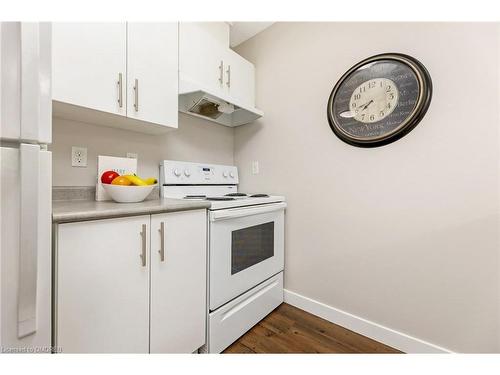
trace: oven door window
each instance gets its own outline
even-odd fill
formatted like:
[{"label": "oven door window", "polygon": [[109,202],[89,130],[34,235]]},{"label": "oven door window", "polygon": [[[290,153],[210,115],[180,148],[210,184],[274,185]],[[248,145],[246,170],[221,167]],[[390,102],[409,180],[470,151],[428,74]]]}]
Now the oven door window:
[{"label": "oven door window", "polygon": [[231,274],[233,275],[252,266],[269,258],[274,256],[274,221],[233,231],[232,231],[231,254]]}]

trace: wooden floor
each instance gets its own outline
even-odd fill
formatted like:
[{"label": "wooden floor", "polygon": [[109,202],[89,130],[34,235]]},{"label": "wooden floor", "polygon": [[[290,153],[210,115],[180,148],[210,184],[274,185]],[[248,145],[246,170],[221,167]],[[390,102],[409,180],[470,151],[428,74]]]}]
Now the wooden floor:
[{"label": "wooden floor", "polygon": [[224,353],[402,353],[397,350],[313,315],[287,304],[283,303],[270,314],[224,351]]}]

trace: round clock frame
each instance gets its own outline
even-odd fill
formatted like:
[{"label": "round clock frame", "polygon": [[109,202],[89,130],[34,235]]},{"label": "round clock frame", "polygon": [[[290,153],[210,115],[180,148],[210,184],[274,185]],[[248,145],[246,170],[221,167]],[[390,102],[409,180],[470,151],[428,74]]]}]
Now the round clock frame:
[{"label": "round clock frame", "polygon": [[[370,57],[358,63],[343,74],[332,90],[328,101],[327,114],[329,125],[338,138],[351,145],[366,148],[377,147],[389,144],[401,138],[410,132],[423,118],[430,104],[432,96],[432,81],[429,73],[423,64],[413,57],[398,53],[385,53]],[[391,81],[396,82],[395,94],[403,97],[406,89],[397,87],[398,80],[388,74],[378,77],[376,73],[369,74],[369,69],[377,65],[376,63],[397,64],[413,73],[418,92],[412,93],[416,96],[411,101],[406,99],[405,103],[415,103],[408,114],[401,121],[396,120],[398,115],[396,110],[400,103],[387,114],[382,114],[380,121],[360,121],[353,115],[348,116],[351,123],[349,128],[353,129],[352,124],[354,123],[358,133],[364,132],[369,134],[355,134],[347,129],[346,125],[341,123],[342,117],[338,111],[340,107],[344,108],[344,113],[350,113],[354,95],[354,91],[348,103],[344,97],[342,106],[336,105],[341,102],[337,97],[339,90],[363,68],[366,79],[362,83],[379,79],[381,87]],[[392,123],[389,130],[385,131],[382,123],[383,119]],[[369,129],[371,124],[375,124],[377,129],[375,133]],[[358,81],[352,90],[358,90],[360,81]],[[334,113],[334,107],[337,107],[337,113]],[[367,108],[366,104],[363,109]]]}]

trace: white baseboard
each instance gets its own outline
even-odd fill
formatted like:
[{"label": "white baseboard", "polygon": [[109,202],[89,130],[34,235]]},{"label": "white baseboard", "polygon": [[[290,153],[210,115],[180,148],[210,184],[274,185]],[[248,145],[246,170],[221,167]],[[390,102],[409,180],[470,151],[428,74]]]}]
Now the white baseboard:
[{"label": "white baseboard", "polygon": [[392,329],[357,316],[285,289],[284,292],[284,302],[306,311],[317,316],[355,332],[407,353],[453,353],[452,351]]}]

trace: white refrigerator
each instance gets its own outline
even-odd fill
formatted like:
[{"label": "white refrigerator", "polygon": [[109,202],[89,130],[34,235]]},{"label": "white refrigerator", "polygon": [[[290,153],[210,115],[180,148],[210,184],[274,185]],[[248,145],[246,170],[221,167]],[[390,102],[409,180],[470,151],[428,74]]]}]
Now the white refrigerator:
[{"label": "white refrigerator", "polygon": [[0,52],[0,103],[0,148],[1,182],[0,187],[1,235],[0,260],[0,348],[2,353],[21,352],[50,352],[51,336],[51,154],[46,148],[51,142],[52,125],[51,86],[51,23],[0,22],[1,47]]}]

